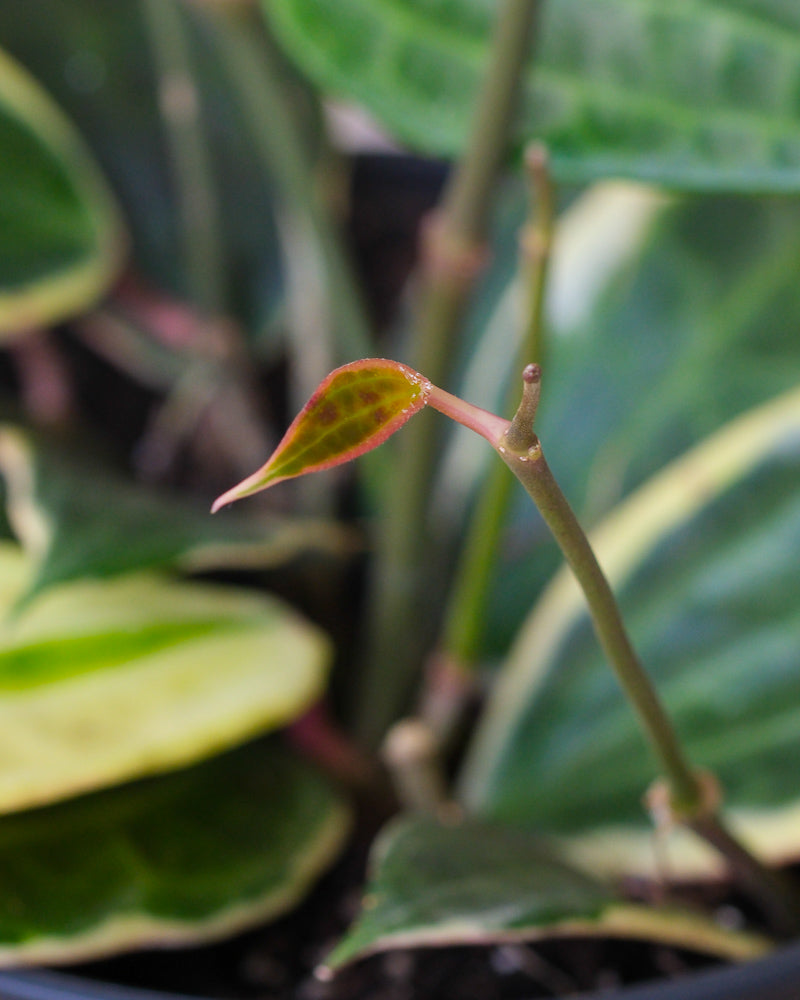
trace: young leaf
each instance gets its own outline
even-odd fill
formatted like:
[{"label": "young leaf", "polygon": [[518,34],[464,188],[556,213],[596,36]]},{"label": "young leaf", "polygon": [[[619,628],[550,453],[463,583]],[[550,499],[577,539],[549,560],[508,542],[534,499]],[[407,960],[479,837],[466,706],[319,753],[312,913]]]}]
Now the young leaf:
[{"label": "young leaf", "polygon": [[357,457],[381,444],[427,403],[431,387],[425,378],[401,363],[384,359],[364,359],[340,367],[327,376],[292,423],[272,456],[259,470],[219,497],[212,506],[213,513],[226,504],[254,493],[289,478],[339,465]]}]

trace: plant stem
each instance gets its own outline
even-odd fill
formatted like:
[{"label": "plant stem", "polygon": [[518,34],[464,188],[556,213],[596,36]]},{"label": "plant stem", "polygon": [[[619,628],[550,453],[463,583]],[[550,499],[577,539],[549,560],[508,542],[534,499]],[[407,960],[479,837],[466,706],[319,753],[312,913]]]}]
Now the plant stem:
[{"label": "plant stem", "polygon": [[391,778],[398,800],[405,810],[413,810],[438,815],[446,813],[448,806],[445,775],[439,759],[439,746],[435,735],[421,719],[405,719],[394,724],[384,742],[381,755]]},{"label": "plant stem", "polygon": [[203,129],[200,96],[192,74],[192,64],[183,12],[173,0],[144,0],[142,8],[148,28],[158,81],[158,96],[173,173],[174,191],[182,232],[182,247],[189,295],[198,307],[209,314],[222,312],[224,304],[223,259],[218,207],[208,145]]},{"label": "plant stem", "polygon": [[617,602],[587,538],[549,468],[532,425],[538,403],[540,374],[539,365],[529,365],[523,373],[524,387],[521,405],[496,449],[531,496],[571,568],[585,596],[597,638],[661,766],[668,788],[668,810],[672,817],[688,826],[725,856],[735,874],[756,894],[781,934],[800,931],[800,899],[778,874],[768,869],[743,846],[724,825],[717,812],[716,795],[708,796],[708,782],[691,766],[673,726],[646,671],[641,664],[626,631]]},{"label": "plant stem", "polygon": [[[455,356],[454,341],[486,254],[485,245],[494,184],[506,156],[523,73],[532,44],[539,0],[504,0],[499,10],[489,62],[465,154],[456,166],[444,193],[441,207],[424,230],[420,297],[411,352],[412,367],[425,372],[432,381],[446,385]],[[439,436],[428,414],[421,414],[405,435],[396,476],[392,479],[385,520],[377,540],[376,568],[367,638],[367,653],[355,722],[360,738],[368,745],[377,746],[390,723],[404,710],[429,636],[420,623],[430,620],[421,604],[421,567],[430,542],[425,531],[429,483],[439,448]]]},{"label": "plant stem", "polygon": [[[318,184],[276,56],[268,39],[260,38],[253,25],[243,20],[247,12],[216,13],[209,4],[197,9],[211,26],[210,38],[239,97],[240,110],[252,136],[256,151],[265,172],[277,188],[279,203],[294,216],[294,230],[311,234],[325,274],[328,303],[336,325],[337,335],[335,350],[340,363],[372,354],[372,330],[352,268],[340,238],[320,198]],[[289,253],[286,263],[287,269],[295,266],[294,257]]]},{"label": "plant stem", "polygon": [[760,901],[767,919],[780,937],[788,939],[796,936],[800,928],[800,902],[796,887],[788,882],[781,873],[764,866],[728,829],[716,811],[685,820],[686,825],[713,847],[725,858],[738,882]]},{"label": "plant stem", "polygon": [[[442,645],[446,659],[464,671],[471,672],[478,655],[484,624],[484,611],[492,573],[506,521],[514,480],[502,465],[494,463],[470,521],[467,537],[454,578],[455,584],[448,604]],[[526,164],[531,190],[532,213],[520,236],[520,274],[525,303],[522,315],[524,330],[518,355],[520,369],[526,359],[541,363],[544,343],[543,314],[546,281],[554,224],[554,198],[545,149],[537,145],[528,150]],[[518,386],[515,378],[508,390],[504,409],[512,413],[518,396]]]},{"label": "plant stem", "polygon": [[[549,157],[545,147],[537,143],[527,149],[525,162],[530,190],[530,199],[533,211],[520,236],[521,278],[526,301],[523,311],[525,329],[521,342],[522,346],[520,368],[525,362],[543,363],[545,352],[545,328],[544,317],[545,297],[554,232],[556,212],[555,207],[555,189],[549,169]],[[506,407],[511,411],[517,392],[517,387],[513,380],[509,386],[509,397]]]}]

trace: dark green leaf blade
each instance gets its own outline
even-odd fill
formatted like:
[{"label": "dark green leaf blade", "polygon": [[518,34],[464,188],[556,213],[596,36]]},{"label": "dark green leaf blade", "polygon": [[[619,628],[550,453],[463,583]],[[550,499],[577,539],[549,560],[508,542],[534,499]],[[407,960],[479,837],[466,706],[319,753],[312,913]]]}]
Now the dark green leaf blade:
[{"label": "dark green leaf blade", "polygon": [[349,825],[349,811],[337,794],[313,769],[268,741],[235,751],[184,771],[0,819],[0,965],[75,961],[135,947],[181,945],[225,936],[290,909],[337,854]]},{"label": "dark green leaf blade", "polygon": [[667,941],[732,957],[752,957],[764,949],[764,943],[750,936],[727,934],[709,921],[675,910],[663,912],[625,905],[609,888],[566,863],[553,846],[534,836],[473,820],[444,825],[428,817],[412,816],[396,820],[383,833],[373,849],[371,877],[361,917],[326,962],[326,970],[334,970],[352,960],[375,951],[393,948],[462,944],[486,944],[568,934],[621,935]]},{"label": "dark green leaf blade", "polygon": [[292,423],[270,459],[252,475],[217,499],[211,511],[289,478],[333,467],[351,460],[380,445],[426,403],[431,385],[420,375],[401,363],[384,359],[365,359],[342,366],[327,376]]},{"label": "dark green leaf blade", "polygon": [[0,189],[4,193],[0,205],[0,334],[16,334],[36,325],[52,323],[84,308],[103,292],[119,268],[124,240],[119,216],[105,183],[72,126],[33,79],[14,61],[0,50]]},{"label": "dark green leaf blade", "polygon": [[[169,129],[161,114],[158,79],[143,4],[137,0],[119,0],[110,6],[102,0],[85,0],[67,5],[58,0],[28,0],[24,19],[11,4],[0,4],[0,37],[8,51],[31,71],[79,128],[92,149],[124,209],[138,268],[149,284],[186,301],[189,290],[185,265],[185,245],[173,163],[168,146]],[[181,5],[178,12],[185,24],[193,92],[198,102],[198,128],[202,131],[213,166],[212,212],[218,213],[223,262],[217,279],[225,285],[224,309],[259,337],[277,334],[274,316],[281,308],[282,264],[274,214],[272,183],[260,162],[255,142],[239,116],[238,99],[214,53],[214,41],[203,37],[203,26],[194,5]],[[167,367],[160,374],[172,374]]]},{"label": "dark green leaf blade", "polygon": [[[556,175],[568,181],[613,176],[632,177],[690,190],[798,190],[800,186],[800,124],[795,83],[800,63],[800,20],[793,0],[750,0],[746,3],[643,4],[629,0],[549,0],[543,6],[542,25],[520,120],[519,139],[540,139],[549,146]],[[487,52],[495,4],[492,0],[450,0],[421,4],[412,0],[377,3],[372,0],[263,0],[262,10],[287,50],[318,84],[362,104],[398,138],[426,152],[454,157],[462,148]]]},{"label": "dark green leaf blade", "polygon": [[[692,759],[718,776],[731,823],[763,858],[777,862],[797,857],[799,849],[796,717],[800,707],[796,677],[800,575],[796,554],[800,541],[800,394],[795,390],[731,423],[648,482],[592,534],[598,556],[617,592],[636,647],[661,694]],[[462,786],[466,800],[486,816],[560,834],[569,840],[571,852],[598,871],[655,874],[665,855],[654,852],[651,826],[640,799],[657,775],[642,735],[594,641],[581,594],[567,572],[562,572],[545,592],[522,631],[473,748]],[[670,871],[685,876],[719,874],[720,860],[688,833],[675,831],[666,847]]]},{"label": "dark green leaf blade", "polygon": [[[560,294],[572,303],[583,300],[577,319],[561,327],[564,335],[552,337],[536,428],[562,488],[586,527],[595,524],[639,484],[732,418],[795,386],[800,365],[800,286],[795,275],[800,246],[800,207],[787,199],[717,198],[672,200],[658,209],[647,225],[635,259],[624,254],[598,295],[588,294],[578,277],[573,288],[567,281]],[[489,617],[487,656],[503,656],[541,587],[557,567],[556,551],[526,497],[514,512],[514,545],[505,547],[498,564]],[[566,254],[558,285],[570,274],[578,275],[589,262],[579,247],[590,236],[605,229],[612,217],[623,231],[625,216],[646,197],[640,189],[617,187],[592,192],[575,214],[583,216],[575,240],[577,252]],[[568,230],[578,219],[571,218],[562,234],[564,250]]]}]

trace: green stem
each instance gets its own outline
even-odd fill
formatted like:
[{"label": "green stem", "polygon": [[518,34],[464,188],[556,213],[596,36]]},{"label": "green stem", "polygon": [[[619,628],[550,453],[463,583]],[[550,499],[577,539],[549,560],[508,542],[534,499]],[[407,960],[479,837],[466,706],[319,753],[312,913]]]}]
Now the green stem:
[{"label": "green stem", "polygon": [[159,102],[173,172],[174,190],[182,231],[182,249],[190,297],[208,314],[221,312],[224,305],[223,257],[218,208],[208,146],[202,125],[201,100],[192,73],[192,63],[183,15],[173,0],[143,0],[143,11],[148,28],[158,81]]},{"label": "green stem", "polygon": [[782,873],[766,867],[733,835],[723,822],[717,812],[710,812],[686,820],[686,825],[715,849],[725,858],[738,881],[761,903],[765,914],[776,934],[785,939],[795,938],[800,930],[800,899],[796,886]]},{"label": "green stem", "polygon": [[[443,640],[444,660],[452,670],[455,663],[461,671],[471,672],[478,657],[484,624],[484,613],[493,570],[505,526],[514,480],[502,465],[494,463],[470,521],[467,536],[454,577],[455,582],[446,613]],[[543,319],[545,292],[554,221],[554,198],[545,149],[537,145],[528,150],[526,163],[531,189],[532,214],[521,235],[520,274],[525,303],[523,310],[524,329],[519,353],[519,369],[527,358],[541,363],[544,346],[544,326]],[[517,382],[514,378],[507,393],[505,410],[512,413],[518,394]]]},{"label": "green stem", "polygon": [[[245,12],[217,13],[210,4],[197,8],[211,26],[210,38],[237,93],[241,112],[249,129],[263,169],[276,185],[279,202],[298,219],[298,229],[312,233],[324,269],[326,290],[337,331],[335,350],[340,362],[372,355],[372,330],[351,264],[344,250],[340,236],[319,196],[319,185],[288,94],[285,81],[270,42],[255,30],[258,26],[242,19]],[[293,259],[287,258],[287,267],[293,266]]]},{"label": "green stem", "polygon": [[[536,0],[505,0],[500,6],[488,69],[482,86],[467,148],[448,182],[440,209],[425,229],[420,293],[412,352],[412,366],[426,373],[434,383],[447,384],[456,353],[455,340],[486,253],[485,244],[494,186],[507,153],[524,70],[527,65],[540,3]],[[356,713],[356,730],[367,745],[377,746],[390,723],[405,709],[429,636],[424,623],[431,621],[422,602],[422,565],[431,541],[423,528],[427,516],[429,484],[440,445],[435,423],[423,412],[406,433],[387,504],[386,517],[377,539],[376,574],[372,590],[367,655]]]},{"label": "green stem", "polygon": [[540,0],[504,0],[497,6],[499,10],[488,69],[481,88],[465,154],[443,196],[442,210],[447,232],[458,242],[463,240],[482,242],[488,226],[491,202],[487,195],[492,189],[498,172],[506,158],[513,121],[516,113],[523,72],[527,66],[532,46],[534,29],[541,5]]},{"label": "green stem", "polygon": [[[531,202],[535,210],[522,232],[520,239],[521,272],[523,291],[527,297],[523,312],[525,328],[521,342],[522,346],[520,368],[528,361],[543,364],[545,352],[545,333],[544,310],[555,223],[555,190],[549,170],[549,159],[546,149],[537,143],[528,148],[526,156],[526,166],[531,194]],[[509,385],[507,409],[512,410],[516,399],[517,387],[513,379]]]},{"label": "green stem", "polygon": [[523,398],[516,415],[497,446],[498,453],[530,495],[557,542],[585,596],[597,638],[659,762],[668,786],[668,808],[671,816],[692,829],[723,854],[743,883],[756,893],[781,933],[796,933],[800,927],[800,900],[776,873],[766,868],[730,833],[718,815],[716,800],[707,794],[708,784],[690,763],[654,687],[631,644],[615,598],[587,538],[549,468],[532,425],[538,403],[540,371],[536,364],[525,368]]},{"label": "green stem", "polygon": [[615,599],[585,534],[551,472],[533,429],[533,421],[538,401],[540,371],[532,365],[526,368],[522,403],[497,449],[499,454],[532,498],[562,551],[584,593],[599,641],[620,683],[636,712],[669,782],[673,807],[689,815],[696,810],[701,799],[698,783],[681,747],[674,730],[630,642]]},{"label": "green stem", "polygon": [[486,482],[471,517],[465,542],[454,576],[454,585],[445,615],[445,625],[441,646],[450,665],[457,664],[462,672],[471,673],[475,668],[484,631],[486,601],[499,546],[503,536],[508,507],[515,483],[514,479],[502,465],[493,462]]}]

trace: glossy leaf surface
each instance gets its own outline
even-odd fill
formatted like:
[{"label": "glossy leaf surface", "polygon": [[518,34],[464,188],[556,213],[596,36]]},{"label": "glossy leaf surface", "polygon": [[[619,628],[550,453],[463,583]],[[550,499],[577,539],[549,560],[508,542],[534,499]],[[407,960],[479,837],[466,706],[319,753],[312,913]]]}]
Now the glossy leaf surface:
[{"label": "glossy leaf surface", "polygon": [[108,190],[73,126],[28,73],[0,50],[0,189],[4,193],[0,205],[0,334],[9,335],[61,319],[86,307],[104,291],[119,267],[123,240],[120,222]]},{"label": "glossy leaf surface", "polygon": [[[800,369],[800,286],[795,277],[800,247],[800,211],[793,201],[782,199],[704,198],[677,201],[662,208],[652,221],[640,254],[617,263],[599,294],[580,317],[551,339],[536,427],[559,483],[586,527],[591,527],[644,480],[735,416],[793,387]],[[558,565],[557,550],[526,497],[517,503],[512,526],[514,544],[504,547],[496,576],[488,630],[488,653],[503,657],[541,587]],[[588,239],[593,255],[602,251],[590,234],[621,226],[618,194],[610,193],[607,202],[586,215],[584,233],[576,233],[577,248]],[[572,303],[585,295],[578,277],[572,287],[568,277],[592,271],[591,262],[576,253],[563,259],[562,296]]]},{"label": "glossy leaf surface", "polygon": [[[182,298],[190,297],[177,177],[169,146],[169,130],[159,105],[159,81],[142,3],[137,0],[116,0],[112,6],[102,0],[27,0],[23,18],[14,4],[0,4],[0,38],[7,49],[30,70],[78,126],[97,157],[124,210],[137,266],[150,283]],[[217,279],[223,288],[226,308],[249,329],[262,330],[281,302],[281,269],[269,179],[259,162],[252,135],[242,126],[237,97],[197,23],[194,5],[177,4],[178,16],[182,17],[191,76],[188,85],[200,115],[196,123],[214,168],[211,204],[205,207],[217,224],[223,259]]]},{"label": "glossy leaf surface", "polygon": [[187,770],[0,819],[0,964],[10,966],[28,963],[75,961],[133,947],[187,944],[230,934],[291,908],[336,854],[348,829],[348,810],[327,783],[309,767],[272,744],[262,743],[232,752]]},{"label": "glossy leaf surface", "polygon": [[[574,180],[613,176],[636,177],[688,189],[797,190],[800,186],[800,122],[796,84],[800,62],[800,18],[793,0],[748,0],[734,3],[650,4],[629,0],[550,0],[542,5],[542,23],[518,132],[521,140],[543,139],[550,147],[557,176]],[[487,50],[496,5],[492,0],[442,0],[421,4],[413,0],[263,0],[262,10],[291,54],[321,86],[359,102],[400,139],[426,152],[454,156],[463,145]]]},{"label": "glossy leaf surface", "polygon": [[[519,128],[520,139],[542,138],[551,149],[556,174],[572,180],[614,176],[634,177],[689,189],[797,190],[800,185],[800,126],[796,83],[800,58],[800,18],[793,0],[750,0],[725,3],[643,4],[633,0],[550,0],[543,4],[542,22]],[[492,21],[498,5],[490,0],[449,0],[421,4],[412,0],[263,0],[262,9],[290,53],[320,85],[364,105],[389,131],[425,152],[454,156],[462,147],[488,47]]]},{"label": "glossy leaf surface", "polygon": [[427,817],[409,817],[393,822],[374,845],[365,907],[358,921],[326,962],[333,969],[355,958],[384,949],[465,944],[490,944],[563,935],[625,936],[674,943],[731,957],[752,957],[764,948],[763,943],[743,935],[726,934],[710,921],[678,910],[661,911],[622,904],[609,888],[566,863],[551,844],[519,832],[471,820],[444,826]]},{"label": "glossy leaf surface", "polygon": [[222,586],[179,584],[153,574],[138,574],[95,583],[74,583],[50,590],[17,616],[7,617],[32,572],[31,564],[14,545],[0,546],[0,813],[30,807],[137,776],[189,763],[293,720],[321,694],[329,647],[319,632],[284,605],[265,596]]},{"label": "glossy leaf surface", "polygon": [[[592,536],[599,559],[617,592],[637,650],[661,694],[694,763],[717,774],[732,823],[762,856],[777,861],[800,853],[797,714],[800,709],[796,679],[800,569],[796,555],[800,535],[800,395],[797,390],[738,419],[652,479],[607,519]],[[473,749],[462,787],[467,801],[485,815],[566,836],[578,855],[600,871],[656,871],[660,865],[641,797],[658,774],[640,731],[596,645],[580,592],[571,577],[563,571],[546,591],[520,634]],[[666,849],[671,874],[717,872],[720,863],[688,833],[673,834]]]},{"label": "glossy leaf surface", "polygon": [[292,477],[333,467],[351,460],[380,445],[426,403],[430,385],[422,376],[400,363],[383,359],[365,359],[340,367],[327,376],[289,428],[273,455],[259,470],[216,500],[212,509],[217,510],[224,505]]},{"label": "glossy leaf surface", "polygon": [[171,496],[164,496],[123,479],[65,450],[45,445],[19,428],[0,426],[0,472],[6,484],[8,516],[19,540],[36,561],[36,571],[21,599],[25,603],[54,585],[77,579],[108,578],[136,570],[175,567],[185,570],[207,570],[225,567],[272,567],[313,552],[342,553],[350,543],[342,530],[332,523],[279,516],[249,519],[233,516],[220,519],[209,518],[207,509],[198,509]]}]

